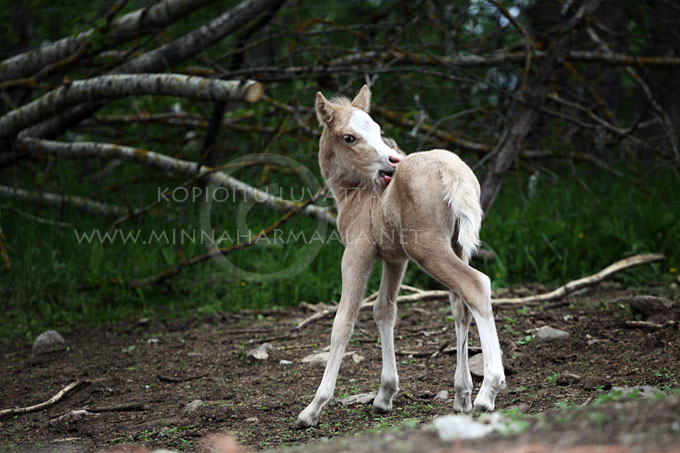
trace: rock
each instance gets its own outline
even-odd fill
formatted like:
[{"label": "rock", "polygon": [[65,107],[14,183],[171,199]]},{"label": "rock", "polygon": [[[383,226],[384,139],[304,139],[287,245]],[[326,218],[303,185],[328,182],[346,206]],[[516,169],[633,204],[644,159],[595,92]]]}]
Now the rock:
[{"label": "rock", "polygon": [[35,340],[32,349],[33,354],[40,354],[60,350],[65,348],[65,340],[56,330],[49,330],[40,334]]},{"label": "rock", "polygon": [[436,402],[443,402],[447,401],[448,397],[448,391],[446,390],[441,390],[434,396],[433,401]]},{"label": "rock", "polygon": [[203,405],[203,401],[199,399],[191,401],[181,410],[185,413],[189,414],[191,413]]},{"label": "rock", "polygon": [[292,364],[292,361],[287,360],[283,359],[279,361],[279,364],[284,365],[288,365]]},{"label": "rock", "polygon": [[267,360],[269,357],[269,353],[274,347],[269,343],[263,343],[257,347],[250,350],[246,353],[246,357],[251,357],[257,360]]},{"label": "rock", "polygon": [[571,385],[577,383],[581,380],[581,376],[571,373],[562,373],[557,377],[556,381],[558,385],[566,386]]},{"label": "rock", "polygon": [[72,410],[65,414],[50,420],[49,424],[53,426],[67,425],[77,421],[79,421],[86,417],[94,416],[98,416],[100,414],[93,413],[83,409],[79,410]]},{"label": "rock", "polygon": [[343,399],[339,401],[343,406],[356,405],[366,404],[371,403],[375,398],[378,392],[371,392],[369,393],[365,393],[353,395]]},{"label": "rock", "polygon": [[587,343],[588,346],[592,346],[599,343],[605,343],[609,341],[608,339],[598,339],[594,338],[588,340]]},{"label": "rock", "polygon": [[558,341],[565,340],[571,337],[568,332],[548,326],[544,326],[539,328],[534,335],[538,340],[545,341]]},{"label": "rock", "polygon": [[492,432],[494,428],[492,424],[486,424],[476,421],[470,415],[447,415],[439,417],[434,420],[433,425],[438,433],[440,440],[446,442],[455,440],[472,439],[483,437]]},{"label": "rock", "polygon": [[469,367],[471,375],[475,377],[483,377],[484,371],[483,359],[483,355],[481,353],[473,356],[469,359]]},{"label": "rock", "polygon": [[623,396],[629,396],[634,393],[639,396],[645,399],[653,398],[656,394],[662,393],[662,391],[652,386],[644,385],[643,386],[623,387],[614,386],[612,389],[613,392],[619,392]]},{"label": "rock", "polygon": [[[330,352],[320,352],[309,355],[300,360],[304,363],[321,363],[325,364],[328,360]],[[351,352],[345,352],[344,358],[350,356],[355,364],[361,362],[365,358],[357,353]]]},{"label": "rock", "polygon": [[259,419],[256,417],[250,417],[244,420],[246,421],[244,422],[251,423],[255,424],[259,422]]},{"label": "rock", "polygon": [[622,302],[628,302],[633,313],[641,315],[644,319],[649,318],[653,318],[657,316],[662,316],[667,313],[668,310],[672,308],[673,304],[671,300],[661,297],[646,295],[641,295],[626,299],[622,299],[618,300]]},{"label": "rock", "polygon": [[586,390],[593,390],[598,388],[602,388],[604,390],[608,390],[612,388],[612,384],[606,379],[601,377],[594,376],[592,377],[586,377],[583,381],[583,388]]}]

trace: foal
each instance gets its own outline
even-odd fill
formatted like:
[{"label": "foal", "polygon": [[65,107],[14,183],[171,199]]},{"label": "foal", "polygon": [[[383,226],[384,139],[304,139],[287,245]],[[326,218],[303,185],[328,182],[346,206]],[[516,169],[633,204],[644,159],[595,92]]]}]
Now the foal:
[{"label": "foal", "polygon": [[312,402],[299,414],[296,425],[301,428],[315,426],[323,409],[332,399],[341,362],[352,332],[371,269],[376,258],[383,260],[383,270],[378,299],[374,306],[374,318],[380,332],[383,362],[380,389],[373,403],[374,412],[389,412],[392,408],[392,399],[399,389],[393,338],[396,315],[396,297],[409,258],[450,289],[450,302],[455,322],[457,342],[457,366],[454,377],[454,411],[472,411],[471,395],[473,386],[468,364],[467,336],[471,318],[475,318],[481,341],[484,365],[484,381],[474,403],[474,411],[493,411],[496,394],[506,385],[501,354],[491,306],[489,277],[467,265],[477,247],[482,215],[479,184],[473,172],[459,157],[449,151],[435,150],[411,154],[405,157],[385,144],[381,137],[380,126],[368,116],[371,92],[365,84],[354,100],[339,98],[329,101],[319,92],[316,97],[316,113],[324,128],[320,141],[319,162],[324,177],[337,202],[339,212],[337,223],[345,248],[342,259],[342,294],[332,329],[330,354],[321,383]]}]

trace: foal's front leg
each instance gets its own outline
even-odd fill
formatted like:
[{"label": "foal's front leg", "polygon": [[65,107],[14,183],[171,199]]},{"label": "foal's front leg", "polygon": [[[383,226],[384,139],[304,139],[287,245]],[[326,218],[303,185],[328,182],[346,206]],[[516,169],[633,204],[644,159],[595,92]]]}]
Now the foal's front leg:
[{"label": "foal's front leg", "polygon": [[345,250],[342,260],[342,294],[332,328],[330,354],[321,383],[312,402],[299,414],[296,423],[297,428],[303,428],[315,426],[323,409],[332,399],[342,359],[351,336],[365,288],[374,260],[374,249],[364,244],[350,245]]},{"label": "foal's front leg", "polygon": [[392,408],[392,400],[398,389],[398,377],[394,347],[394,329],[397,311],[396,300],[401,281],[408,261],[390,262],[385,261],[383,265],[383,273],[378,297],[374,306],[374,318],[380,332],[383,363],[381,377],[380,390],[373,403],[373,411],[378,412],[389,412]]}]

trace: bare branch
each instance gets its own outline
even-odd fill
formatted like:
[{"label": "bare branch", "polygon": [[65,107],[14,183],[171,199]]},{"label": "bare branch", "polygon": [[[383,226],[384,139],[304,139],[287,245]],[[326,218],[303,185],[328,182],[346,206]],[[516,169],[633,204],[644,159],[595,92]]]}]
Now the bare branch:
[{"label": "bare branch", "polygon": [[263,86],[257,81],[226,81],[174,74],[127,74],[125,75],[107,75],[74,82],[63,86],[45,95],[26,105],[11,111],[0,119],[0,136],[5,136],[37,123],[70,106],[84,102],[95,101],[105,98],[117,98],[142,94],[169,95],[209,101],[242,101],[255,102],[263,95]]},{"label": "bare branch", "polygon": [[[277,210],[288,210],[298,208],[302,204],[280,198],[251,186],[224,173],[214,168],[206,166],[197,166],[196,162],[178,159],[146,150],[104,143],[88,142],[69,143],[25,137],[17,141],[17,146],[23,151],[31,153],[61,156],[65,157],[118,159],[142,164],[161,169],[172,173],[183,174],[198,178],[208,178],[213,182],[229,189],[243,196],[245,200],[250,200]],[[330,209],[308,204],[301,212],[307,216],[323,220],[331,224],[335,224],[335,218]],[[117,216],[122,217],[126,212]]]},{"label": "bare branch", "polygon": [[30,406],[18,408],[13,408],[0,410],[0,417],[11,415],[15,415],[35,412],[52,406],[64,398],[68,394],[78,388],[89,383],[88,381],[75,381],[65,387],[51,398],[45,402]]},{"label": "bare branch", "polygon": [[129,210],[123,207],[107,204],[86,198],[72,195],[63,195],[47,192],[30,191],[23,189],[0,185],[0,195],[8,198],[12,198],[25,201],[59,207],[63,205],[67,205],[97,215],[111,217],[120,217],[127,214]]},{"label": "bare branch", "polygon": [[[175,21],[184,17],[210,3],[215,0],[162,0],[147,7],[125,14],[113,22],[111,26],[111,31],[107,38],[112,46],[124,43],[140,35],[156,31],[165,27]],[[65,59],[78,51],[95,33],[96,29],[90,29],[73,37],[69,37],[24,53],[12,57],[0,62],[0,81],[26,76],[38,71],[44,67],[57,61]]]}]

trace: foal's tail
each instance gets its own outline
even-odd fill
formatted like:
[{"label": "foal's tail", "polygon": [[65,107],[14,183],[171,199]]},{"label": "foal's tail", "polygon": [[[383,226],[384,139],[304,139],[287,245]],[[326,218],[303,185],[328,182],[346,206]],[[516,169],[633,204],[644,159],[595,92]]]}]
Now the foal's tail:
[{"label": "foal's tail", "polygon": [[457,224],[458,235],[457,240],[462,249],[462,258],[467,261],[471,258],[480,244],[479,235],[483,213],[480,203],[480,195],[479,184],[472,171],[463,174],[445,170],[441,172],[444,189],[444,198],[451,208],[454,220]]}]

